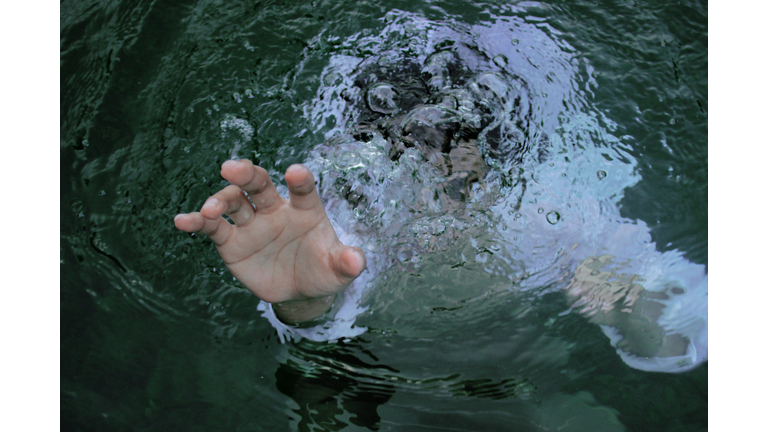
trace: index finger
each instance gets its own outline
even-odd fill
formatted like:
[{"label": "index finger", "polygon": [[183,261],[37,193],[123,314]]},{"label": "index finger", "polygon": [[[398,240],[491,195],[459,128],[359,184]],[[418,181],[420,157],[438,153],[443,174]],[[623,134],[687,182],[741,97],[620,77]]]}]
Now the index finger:
[{"label": "index finger", "polygon": [[227,160],[222,164],[221,175],[231,183],[238,186],[247,193],[258,211],[269,211],[274,205],[283,203],[283,198],[279,195],[266,170],[261,167],[254,165],[250,160],[244,159],[239,160]]}]

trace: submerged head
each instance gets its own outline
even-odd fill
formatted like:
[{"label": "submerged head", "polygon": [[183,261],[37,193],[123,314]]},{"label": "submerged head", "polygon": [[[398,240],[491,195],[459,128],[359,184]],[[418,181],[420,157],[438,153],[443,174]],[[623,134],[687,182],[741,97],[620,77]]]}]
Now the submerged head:
[{"label": "submerged head", "polygon": [[510,160],[521,159],[528,146],[527,132],[530,116],[526,86],[521,80],[502,70],[473,71],[461,61],[456,48],[436,50],[421,62],[405,56],[396,61],[381,62],[372,58],[364,61],[355,73],[355,84],[361,97],[345,99],[359,114],[354,126],[347,132],[356,140],[368,142],[378,135],[386,141],[389,158],[396,162],[408,148],[417,149],[423,160],[436,169],[446,179],[442,184],[447,199],[464,202],[471,197],[473,183],[481,183],[487,174],[486,158]]}]

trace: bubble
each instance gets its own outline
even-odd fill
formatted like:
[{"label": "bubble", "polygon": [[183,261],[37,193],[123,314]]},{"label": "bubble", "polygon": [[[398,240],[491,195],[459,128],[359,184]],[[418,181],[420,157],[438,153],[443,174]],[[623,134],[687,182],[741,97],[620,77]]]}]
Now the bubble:
[{"label": "bubble", "polygon": [[502,77],[494,73],[483,73],[472,79],[469,87],[476,95],[482,99],[504,103],[506,103],[509,89]]},{"label": "bubble", "polygon": [[599,180],[600,180],[604,179],[607,175],[607,173],[606,172],[602,170],[598,170],[597,172],[597,176]]},{"label": "bubble", "polygon": [[544,210],[543,208],[538,208],[537,212],[539,213],[537,214],[541,214],[545,211]]},{"label": "bubble", "polygon": [[339,74],[335,73],[328,73],[323,79],[324,84],[327,86],[333,86],[337,85],[340,81],[341,80],[341,76]]},{"label": "bubble", "polygon": [[372,111],[384,114],[391,114],[397,111],[398,109],[401,98],[399,93],[391,84],[381,83],[370,87],[367,93],[367,102],[369,107]]},{"label": "bubble", "polygon": [[493,58],[493,62],[499,67],[502,68],[506,67],[508,63],[508,58],[507,60],[506,56],[499,54],[501,55],[498,55]]},{"label": "bubble", "polygon": [[548,222],[552,225],[556,224],[560,219],[560,217],[559,213],[555,211],[552,211],[548,213],[546,217]]},{"label": "bubble", "polygon": [[71,208],[74,213],[79,213],[83,212],[84,208],[85,207],[83,202],[79,200],[74,200],[70,202]]},{"label": "bubble", "polygon": [[511,39],[511,42],[512,46],[515,46],[519,44],[519,40],[517,39]]},{"label": "bubble", "polygon": [[450,88],[452,85],[448,71],[448,65],[455,61],[454,55],[449,51],[439,51],[430,55],[426,60],[424,66],[421,71],[421,76],[430,92],[434,93],[446,88]]}]

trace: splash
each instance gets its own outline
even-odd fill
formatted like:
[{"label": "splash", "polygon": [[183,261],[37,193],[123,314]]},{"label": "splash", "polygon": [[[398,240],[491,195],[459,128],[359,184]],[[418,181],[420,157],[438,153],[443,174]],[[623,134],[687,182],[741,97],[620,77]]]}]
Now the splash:
[{"label": "splash", "polygon": [[[399,331],[419,336],[425,326],[431,334],[452,331],[447,323],[423,326],[428,317],[423,312],[399,310],[395,305],[408,296],[409,283],[394,283],[405,271],[418,273],[429,256],[435,273],[432,288],[419,294],[417,301],[430,305],[452,297],[450,306],[426,307],[417,310],[458,310],[456,319],[470,321],[483,316],[491,305],[484,300],[502,292],[530,293],[535,296],[566,289],[579,274],[580,266],[595,256],[610,255],[623,264],[605,270],[636,276],[648,292],[667,293],[674,286],[684,293],[661,301],[666,310],[657,322],[667,331],[685,335],[692,342],[685,355],[649,366],[619,347],[620,336],[608,327],[604,329],[625,361],[635,367],[671,371],[687,370],[706,359],[706,277],[703,267],[683,260],[679,252],[657,253],[646,224],[621,217],[618,206],[625,189],[641,181],[627,140],[613,135],[617,125],[589,104],[586,87],[596,84],[588,66],[583,68],[574,50],[550,32],[516,18],[501,17],[473,26],[449,20],[439,23],[396,10],[385,17],[383,30],[374,35],[359,33],[339,45],[322,74],[316,97],[302,107],[305,117],[327,140],[310,151],[306,164],[317,176],[325,207],[343,241],[363,248],[369,257],[369,271],[345,295],[345,313],[336,315],[334,335],[361,333],[355,318],[371,307],[398,322]],[[474,267],[475,278],[493,277],[484,284],[459,286],[444,280],[450,269]],[[326,341],[329,328],[319,331],[302,329],[301,336]],[[366,55],[360,55],[355,46],[367,46]],[[619,296],[604,296],[612,302],[624,301]]]}]

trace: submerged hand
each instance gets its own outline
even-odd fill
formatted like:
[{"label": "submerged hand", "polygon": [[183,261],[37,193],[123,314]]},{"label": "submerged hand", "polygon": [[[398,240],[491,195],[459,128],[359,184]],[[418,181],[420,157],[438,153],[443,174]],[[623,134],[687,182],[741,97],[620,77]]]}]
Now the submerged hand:
[{"label": "submerged hand", "polygon": [[[295,323],[309,320],[322,314],[331,306],[336,294],[344,290],[365,269],[366,257],[360,248],[345,246],[339,240],[329,221],[316,190],[312,173],[303,165],[293,165],[287,169],[285,176],[290,195],[290,201],[281,197],[265,170],[246,160],[228,160],[222,164],[221,175],[232,184],[209,198],[199,212],[176,215],[175,226],[182,231],[205,234],[211,238],[223,260],[233,275],[260,299],[273,304],[274,311],[284,322]],[[226,214],[235,224],[228,223],[221,215]],[[249,193],[250,201],[242,191]]]}]

